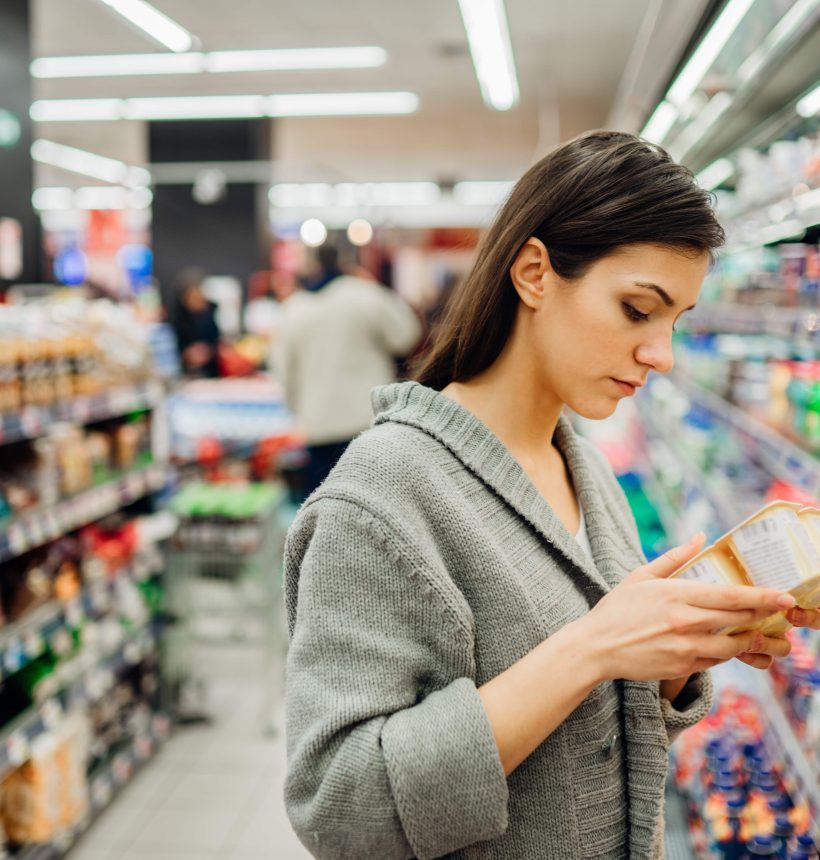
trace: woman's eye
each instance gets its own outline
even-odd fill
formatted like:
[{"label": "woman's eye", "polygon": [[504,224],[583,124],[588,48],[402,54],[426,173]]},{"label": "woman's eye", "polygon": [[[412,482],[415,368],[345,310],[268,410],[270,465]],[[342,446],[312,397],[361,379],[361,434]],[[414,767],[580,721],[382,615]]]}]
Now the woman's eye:
[{"label": "woman's eye", "polygon": [[626,316],[633,321],[648,321],[649,315],[641,312],[629,303],[623,302],[622,307]]}]

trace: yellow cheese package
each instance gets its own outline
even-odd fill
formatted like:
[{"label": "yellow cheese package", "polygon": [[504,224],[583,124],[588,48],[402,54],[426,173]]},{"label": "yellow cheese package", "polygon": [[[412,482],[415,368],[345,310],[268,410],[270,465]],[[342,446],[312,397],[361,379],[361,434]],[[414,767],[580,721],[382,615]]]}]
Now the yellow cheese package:
[{"label": "yellow cheese package", "polygon": [[[716,584],[750,585],[788,591],[802,608],[820,608],[820,509],[803,507],[795,503],[776,501],[767,505],[702,551],[672,576]],[[791,626],[781,611],[756,624],[733,628],[730,633],[750,629],[759,629],[767,635],[780,635]]]}]

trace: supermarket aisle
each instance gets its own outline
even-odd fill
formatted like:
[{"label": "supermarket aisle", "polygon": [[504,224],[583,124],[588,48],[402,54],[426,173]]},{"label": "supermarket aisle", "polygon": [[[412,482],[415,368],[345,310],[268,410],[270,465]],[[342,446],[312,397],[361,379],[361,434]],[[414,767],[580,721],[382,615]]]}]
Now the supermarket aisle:
[{"label": "supermarket aisle", "polygon": [[[199,655],[210,679],[208,704],[215,721],[209,726],[180,728],[160,753],[112,805],[68,857],[72,860],[267,860],[304,860],[310,856],[298,841],[287,820],[282,799],[285,759],[284,737],[281,731],[273,738],[262,736],[259,717],[263,693],[253,651],[232,647],[228,650],[210,648]],[[282,705],[276,707],[277,725],[282,726]]]}]

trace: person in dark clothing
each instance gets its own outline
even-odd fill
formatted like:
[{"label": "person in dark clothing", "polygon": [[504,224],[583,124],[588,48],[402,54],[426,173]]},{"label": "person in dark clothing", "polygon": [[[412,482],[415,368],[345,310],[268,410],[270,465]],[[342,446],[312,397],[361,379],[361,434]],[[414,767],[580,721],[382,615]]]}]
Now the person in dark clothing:
[{"label": "person in dark clothing", "polygon": [[319,273],[306,284],[306,289],[311,292],[317,292],[323,288],[332,281],[344,274],[344,272],[339,265],[339,258],[338,249],[333,245],[326,243],[319,247],[317,251],[317,260],[319,268]]},{"label": "person in dark clothing", "polygon": [[176,284],[177,305],[174,324],[184,371],[188,375],[215,378],[219,376],[218,351],[220,332],[216,319],[216,305],[205,297],[202,286],[205,276],[204,271],[191,269],[183,271],[178,277]]}]

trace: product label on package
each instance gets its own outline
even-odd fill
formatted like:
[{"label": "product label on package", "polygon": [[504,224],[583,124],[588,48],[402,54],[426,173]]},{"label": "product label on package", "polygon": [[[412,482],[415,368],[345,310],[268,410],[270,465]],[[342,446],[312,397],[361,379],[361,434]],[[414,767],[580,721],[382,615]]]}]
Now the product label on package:
[{"label": "product label on package", "polygon": [[782,509],[776,511],[737,530],[733,536],[733,542],[755,585],[783,590],[787,590],[802,583],[803,577],[798,559],[798,555],[804,555],[812,570],[817,569],[818,561],[817,554],[794,511]]},{"label": "product label on package", "polygon": [[702,582],[710,584],[725,584],[720,568],[715,559],[709,556],[705,556],[680,575],[680,578],[689,580]]}]

